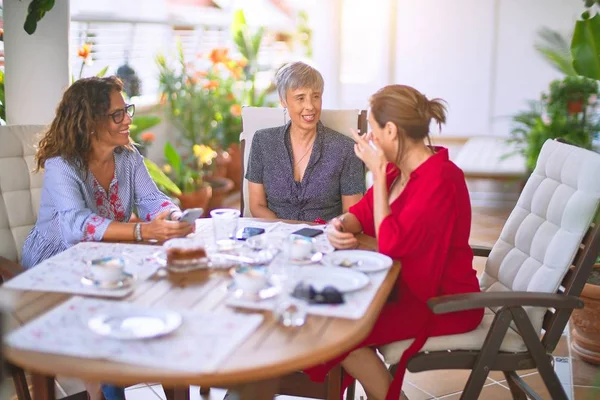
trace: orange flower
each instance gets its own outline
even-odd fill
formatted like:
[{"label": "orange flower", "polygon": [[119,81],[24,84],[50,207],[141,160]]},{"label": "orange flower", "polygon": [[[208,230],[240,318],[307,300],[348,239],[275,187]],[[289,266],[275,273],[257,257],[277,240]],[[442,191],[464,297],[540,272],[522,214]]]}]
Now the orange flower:
[{"label": "orange flower", "polygon": [[154,133],[150,132],[145,132],[140,135],[140,139],[145,142],[153,142],[155,139],[156,138]]},{"label": "orange flower", "polygon": [[208,76],[208,72],[206,71],[198,71],[194,73],[194,77],[197,79],[201,79],[206,77]]},{"label": "orange flower", "polygon": [[229,50],[226,48],[216,48],[211,51],[211,52],[209,56],[213,64],[224,63],[228,61],[229,60],[228,53]]},{"label": "orange flower", "polygon": [[234,104],[230,107],[230,111],[233,116],[237,117],[241,115],[242,109],[240,105],[238,104]]},{"label": "orange flower", "polygon": [[79,57],[83,59],[83,60],[87,60],[91,54],[92,45],[89,43],[84,43],[82,47],[78,48],[77,52]]},{"label": "orange flower", "polygon": [[206,89],[210,90],[215,89],[219,87],[219,82],[215,80],[210,80],[203,85],[204,89]]},{"label": "orange flower", "polygon": [[225,64],[227,68],[231,73],[236,80],[239,80],[243,72],[242,68],[234,61],[232,61]]},{"label": "orange flower", "polygon": [[226,97],[227,99],[227,100],[231,101],[235,100],[235,95],[233,93],[229,93],[229,95],[228,93]]},{"label": "orange flower", "polygon": [[248,60],[247,59],[242,57],[241,59],[237,60],[237,64],[242,68],[243,68],[248,64]]}]

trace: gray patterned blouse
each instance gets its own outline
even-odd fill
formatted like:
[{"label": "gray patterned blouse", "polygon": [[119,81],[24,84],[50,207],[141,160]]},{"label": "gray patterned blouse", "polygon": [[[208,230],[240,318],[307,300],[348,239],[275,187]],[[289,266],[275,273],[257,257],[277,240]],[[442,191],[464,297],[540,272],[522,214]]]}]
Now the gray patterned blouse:
[{"label": "gray patterned blouse", "polygon": [[253,138],[246,177],[251,182],[263,184],[268,208],[276,214],[278,218],[306,221],[313,221],[318,218],[328,220],[342,213],[342,195],[362,194],[365,190],[365,174],[364,165],[354,154],[354,140],[324,126],[319,122],[317,126],[317,134],[306,170],[301,182],[295,181],[293,174],[293,160],[290,135],[290,121],[286,125],[257,131]]}]

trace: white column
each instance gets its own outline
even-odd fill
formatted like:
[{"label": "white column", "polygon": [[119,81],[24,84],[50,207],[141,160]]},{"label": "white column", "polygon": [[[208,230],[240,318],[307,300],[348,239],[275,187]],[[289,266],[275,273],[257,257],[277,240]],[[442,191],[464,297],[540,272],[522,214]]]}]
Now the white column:
[{"label": "white column", "polygon": [[323,76],[325,83],[323,98],[323,108],[339,108],[340,104],[340,89],[341,85],[340,78],[341,42],[341,28],[342,0],[330,0],[326,1],[316,1],[311,4],[312,7],[307,9],[309,13],[309,22],[313,31],[313,55],[314,65]]},{"label": "white column", "polygon": [[55,111],[64,91],[70,83],[69,40],[70,14],[69,0],[56,0],[53,8],[38,22],[37,29],[33,35],[27,34],[23,27],[30,1],[4,0],[5,91],[7,124],[47,124],[52,121]]}]

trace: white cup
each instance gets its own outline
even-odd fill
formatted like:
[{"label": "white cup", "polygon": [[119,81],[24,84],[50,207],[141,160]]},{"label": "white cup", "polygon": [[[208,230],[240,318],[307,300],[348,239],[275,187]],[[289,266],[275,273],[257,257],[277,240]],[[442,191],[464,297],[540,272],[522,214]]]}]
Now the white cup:
[{"label": "white cup", "polygon": [[219,209],[215,209],[210,212],[211,217],[213,221],[213,231],[215,243],[220,251],[230,250],[234,248],[236,244],[235,235],[237,228],[240,215],[240,211],[236,209],[223,208]]},{"label": "white cup", "polygon": [[285,243],[285,251],[289,259],[298,261],[305,260],[311,257],[314,250],[314,246],[315,242],[314,239],[305,236],[292,234],[288,238]]},{"label": "white cup", "polygon": [[266,268],[260,267],[240,266],[234,272],[233,276],[237,288],[249,292],[258,292],[266,287],[268,283],[268,276]]},{"label": "white cup", "polygon": [[90,271],[94,280],[101,282],[116,282],[123,278],[125,270],[125,261],[123,258],[115,257],[104,257],[106,258],[95,259],[90,261],[89,264]]}]

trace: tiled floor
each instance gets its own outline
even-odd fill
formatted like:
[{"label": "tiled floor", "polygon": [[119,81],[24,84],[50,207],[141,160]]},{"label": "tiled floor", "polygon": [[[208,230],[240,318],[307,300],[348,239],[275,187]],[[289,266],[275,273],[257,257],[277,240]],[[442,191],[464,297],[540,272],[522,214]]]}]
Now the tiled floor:
[{"label": "tiled floor", "polygon": [[[600,399],[600,367],[594,366],[584,362],[571,354],[569,344],[569,334],[566,330],[554,354],[555,358],[555,369],[567,393],[572,400],[591,400]],[[468,377],[468,371],[434,371],[413,374],[407,373],[404,386],[405,391],[410,400],[438,399],[458,399]],[[480,208],[473,208],[472,244],[483,245],[493,245],[498,236],[510,210],[504,209]],[[506,382],[501,373],[494,372],[490,374],[482,393],[480,399],[490,400],[511,398]],[[127,400],[148,400],[165,399],[164,392],[160,385],[152,385],[140,384],[127,389],[126,394]],[[545,399],[551,399],[538,373],[534,371],[522,371],[523,379],[531,386]],[[221,389],[212,389],[209,396],[204,400],[221,400],[226,392]],[[477,258],[475,262],[475,267],[480,274],[484,267],[485,260]],[[190,391],[192,400],[201,398],[197,387],[192,387]],[[356,397],[366,397],[362,388],[358,387]],[[76,389],[64,387],[64,392],[73,393]],[[281,396],[280,398],[290,400],[289,396]]]}]

